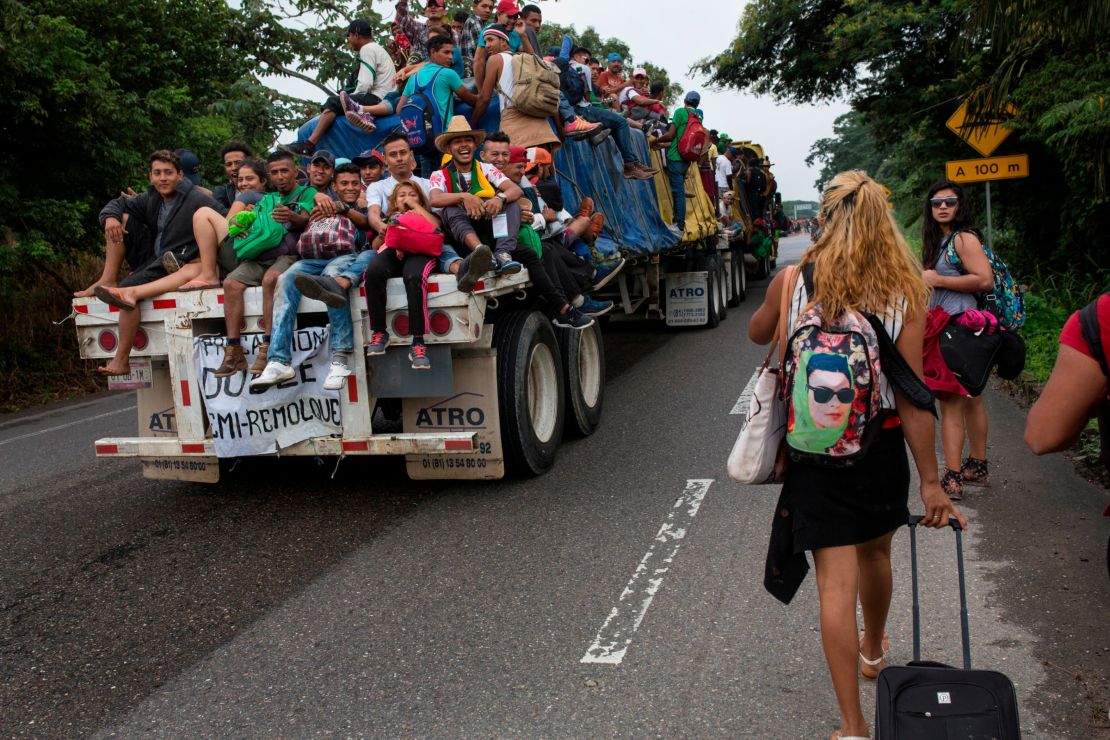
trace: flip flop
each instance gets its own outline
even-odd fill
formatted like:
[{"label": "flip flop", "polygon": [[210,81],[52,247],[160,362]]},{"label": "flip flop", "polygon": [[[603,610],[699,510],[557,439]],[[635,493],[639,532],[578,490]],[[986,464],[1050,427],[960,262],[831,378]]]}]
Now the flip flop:
[{"label": "flip flop", "polygon": [[94,291],[94,294],[98,299],[107,304],[126,311],[132,311],[136,308],[135,304],[127,302],[123,297],[121,292],[116,287],[102,286],[97,286]]},{"label": "flip flop", "polygon": [[177,290],[180,292],[189,292],[221,287],[221,283],[206,283],[198,279],[187,282]]}]

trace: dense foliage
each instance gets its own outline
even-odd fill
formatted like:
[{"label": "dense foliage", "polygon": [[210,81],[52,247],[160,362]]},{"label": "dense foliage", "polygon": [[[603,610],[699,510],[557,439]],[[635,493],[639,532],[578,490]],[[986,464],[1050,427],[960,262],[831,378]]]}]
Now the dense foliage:
[{"label": "dense foliage", "polygon": [[[908,226],[915,226],[928,183],[944,175],[944,161],[978,157],[943,125],[962,101],[972,95],[979,119],[988,120],[1010,102],[1020,113],[1005,124],[1015,131],[996,153],[1029,153],[1033,177],[992,184],[1001,251],[1026,277],[1042,272],[1110,268],[1110,253],[1099,244],[1110,225],[1107,184],[1110,115],[1104,103],[1110,96],[1110,42],[1105,33],[1110,17],[1110,0],[1076,3],[1065,0],[815,0],[757,0],[746,7],[736,40],[723,52],[696,67],[718,86],[748,89],[798,104],[845,97],[854,111],[838,120],[833,137],[815,143],[809,161],[822,163],[822,183],[839,169],[864,167],[891,188]],[[972,184],[968,190],[981,198],[984,187]]]}]

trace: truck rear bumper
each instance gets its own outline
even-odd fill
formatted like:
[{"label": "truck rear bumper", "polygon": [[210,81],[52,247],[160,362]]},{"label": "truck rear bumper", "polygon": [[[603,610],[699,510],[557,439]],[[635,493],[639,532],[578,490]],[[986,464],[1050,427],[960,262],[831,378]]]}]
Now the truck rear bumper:
[{"label": "truck rear bumper", "polygon": [[[320,437],[308,440],[280,450],[279,455],[310,456],[442,454],[473,453],[476,449],[476,432],[446,432],[442,433],[406,433],[375,435],[364,438],[342,438]],[[101,457],[147,457],[172,458],[215,457],[214,443],[210,440],[193,441],[162,438],[103,438],[95,442],[96,456]]]}]

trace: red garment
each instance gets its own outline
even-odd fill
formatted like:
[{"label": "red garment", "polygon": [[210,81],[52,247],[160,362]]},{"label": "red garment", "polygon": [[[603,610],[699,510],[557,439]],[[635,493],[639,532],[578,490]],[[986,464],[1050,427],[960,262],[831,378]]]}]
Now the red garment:
[{"label": "red garment", "polygon": [[946,364],[941,354],[939,343],[940,334],[950,321],[952,317],[940,307],[935,307],[927,313],[923,347],[923,366],[925,383],[934,392],[951,394],[969,397],[970,395],[960,384]]},{"label": "red garment", "polygon": [[[1066,322],[1059,339],[1060,344],[1067,345],[1089,357],[1093,357],[1089,345],[1083,337],[1080,327],[1078,312],[1074,312]],[[1100,296],[1098,300],[1097,311],[1100,330],[1104,350],[1110,347],[1110,296]]]}]

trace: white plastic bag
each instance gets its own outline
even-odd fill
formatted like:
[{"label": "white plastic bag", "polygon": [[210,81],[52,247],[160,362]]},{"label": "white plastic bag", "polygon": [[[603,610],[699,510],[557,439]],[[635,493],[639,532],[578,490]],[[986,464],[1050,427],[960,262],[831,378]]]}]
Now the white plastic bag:
[{"label": "white plastic bag", "polygon": [[786,427],[786,404],[782,397],[782,382],[780,369],[768,368],[765,362],[754,374],[754,385],[742,428],[728,458],[727,469],[731,478],[743,484],[768,484],[780,482],[776,467],[780,447],[785,437]]}]

